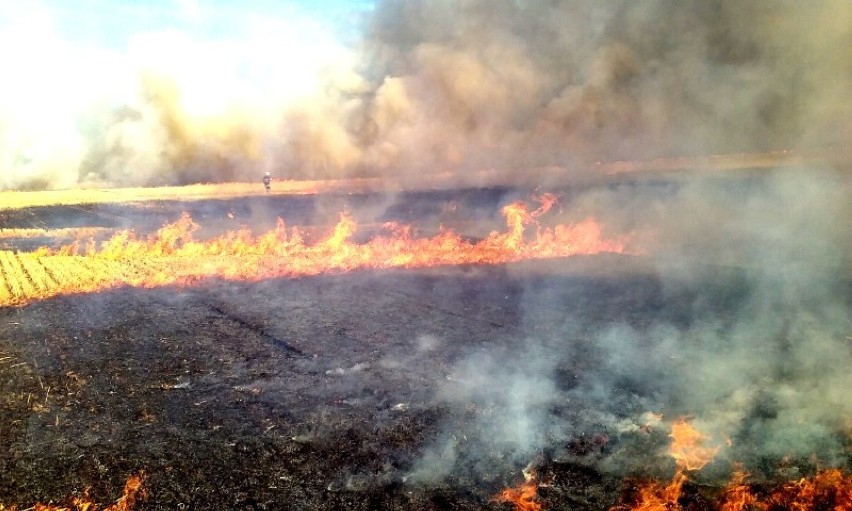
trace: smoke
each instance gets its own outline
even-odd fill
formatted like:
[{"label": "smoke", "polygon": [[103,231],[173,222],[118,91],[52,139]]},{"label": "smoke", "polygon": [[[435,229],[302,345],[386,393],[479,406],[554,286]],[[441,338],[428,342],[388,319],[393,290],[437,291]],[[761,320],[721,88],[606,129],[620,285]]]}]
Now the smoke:
[{"label": "smoke", "polygon": [[[827,169],[798,168],[737,177],[696,179],[677,184],[633,183],[589,190],[563,202],[563,221],[591,213],[616,231],[633,231],[635,248],[643,250],[638,271],[618,266],[633,264],[624,260],[564,261],[565,274],[551,268],[543,279],[530,278],[528,266],[511,269],[524,284],[519,331],[530,337],[511,340],[509,349],[499,338],[457,360],[446,381],[438,381],[434,400],[449,413],[442,432],[426,447],[407,479],[415,483],[432,483],[449,478],[491,483],[507,465],[519,469],[531,461],[546,459],[593,465],[597,470],[621,474],[628,472],[666,476],[665,469],[673,463],[666,451],[670,424],[685,416],[721,450],[701,477],[728,477],[733,462],[741,462],[756,477],[770,477],[782,460],[799,467],[847,466],[852,404],[848,398],[852,357],[852,234],[842,220],[852,214],[849,177]],[[599,265],[594,272],[587,271],[588,264]]]},{"label": "smoke", "polygon": [[[628,427],[646,412],[691,416],[720,444],[732,440],[720,459],[745,461],[753,469],[767,458],[818,456],[822,463],[841,465],[851,409],[844,396],[850,383],[849,256],[852,237],[842,220],[850,215],[848,179],[827,169],[798,168],[765,174],[673,183],[665,187],[632,183],[586,192],[565,205],[566,217],[591,214],[615,232],[633,232],[636,243],[655,264],[662,295],[641,312],[641,321],[578,316],[560,319],[561,339],[532,339],[542,350],[494,363],[495,354],[474,354],[457,369],[479,384],[442,397],[447,403],[484,403],[473,412],[470,431],[456,424],[426,452],[415,474],[444,474],[473,466],[482,476],[498,451],[517,461],[598,430],[614,436],[642,428]],[[844,2],[559,2],[470,1],[417,3],[386,1],[378,7],[366,44],[370,57],[364,76],[376,92],[365,100],[364,119],[358,132],[367,165],[391,175],[454,171],[461,177],[487,169],[519,182],[529,170],[543,168],[566,174],[596,161],[795,148],[843,147],[850,134],[848,100],[852,91],[852,70],[843,53],[852,41],[852,12]],[[618,448],[596,464],[616,470],[647,467],[650,453]],[[541,310],[552,308],[530,288],[527,307],[529,331],[540,331]],[[533,405],[517,407],[510,400],[519,373]],[[508,444],[494,445],[492,438],[512,439]],[[531,436],[506,435],[523,429]]]},{"label": "smoke", "polygon": [[367,43],[372,55],[367,76],[376,86],[374,98],[368,105],[365,131],[371,134],[366,150],[368,161],[379,167],[390,157],[393,169],[473,171],[496,170],[508,178],[538,167],[567,169],[594,161],[766,150],[779,148],[842,145],[850,132],[848,102],[838,100],[852,93],[852,71],[843,51],[852,42],[851,11],[843,1],[809,3],[783,2],[623,2],[561,1],[504,1],[383,2],[377,11]]},{"label": "smoke", "polygon": [[449,422],[443,435],[428,446],[407,477],[408,481],[419,484],[439,482],[452,474],[469,471],[477,478],[494,471],[494,467],[509,460],[518,463],[526,463],[530,454],[546,446],[549,439],[546,431],[550,426],[549,409],[555,402],[557,395],[553,382],[547,377],[554,369],[552,362],[533,343],[525,352],[516,354],[520,363],[506,365],[507,353],[488,352],[472,354],[462,359],[447,377],[447,381],[439,387],[436,398],[446,406],[467,410],[462,420]]},{"label": "smoke", "polygon": [[[851,382],[847,368],[852,360],[852,346],[849,342],[852,323],[849,319],[852,235],[838,220],[852,213],[847,197],[852,185],[844,175],[822,169],[804,168],[772,173],[758,180],[728,181],[692,182],[643,219],[658,228],[656,257],[662,281],[674,292],[678,288],[699,288],[700,292],[685,312],[688,322],[667,332],[651,332],[651,344],[673,347],[665,351],[674,357],[663,383],[669,403],[677,402],[676,410],[698,415],[719,438],[732,438],[731,458],[769,456],[778,459],[784,456],[805,457],[812,454],[827,464],[844,464],[843,453],[852,407],[843,395]],[[617,341],[629,345],[638,332],[630,331]]]},{"label": "smoke", "polygon": [[65,188],[80,186],[139,186],[255,179],[267,170],[279,177],[309,177],[352,162],[346,148],[352,144],[339,134],[344,126],[341,91],[359,87],[360,79],[351,71],[353,55],[328,30],[295,8],[284,6],[265,12],[186,2],[138,7],[96,3],[91,10],[78,10],[50,3],[0,2],[1,64],[9,71],[0,88],[0,189]]},{"label": "smoke", "polygon": [[[844,147],[852,134],[852,59],[852,11],[846,1],[677,1],[385,0],[376,5],[357,44],[343,45],[338,32],[296,13],[223,10],[185,1],[168,11],[169,23],[152,22],[164,13],[129,9],[112,15],[141,21],[117,43],[68,33],[69,20],[93,24],[95,34],[107,24],[54,5],[0,1],[0,63],[8,72],[0,84],[0,189],[146,185],[251,179],[267,170],[279,177],[307,178],[373,175],[411,179],[452,171],[462,184],[486,169],[512,182],[545,167],[555,179],[597,161],[800,148]],[[621,432],[628,417],[650,411],[697,415],[711,432],[763,455],[817,455],[834,462],[850,415],[849,279],[852,236],[843,220],[852,217],[849,180],[824,169],[800,168],[759,177],[680,183],[663,190],[632,184],[593,190],[572,199],[566,214],[593,215],[614,231],[629,232],[656,266],[664,297],[664,310],[647,325],[615,320],[603,330],[588,331],[598,318],[575,317],[562,322],[562,339],[534,340],[522,363],[505,366],[499,353],[471,354],[437,397],[457,408],[473,402],[477,443],[448,431],[413,472],[426,481],[457,469],[464,455],[487,465],[486,446],[517,460],[595,426]],[[590,339],[588,370],[569,387],[561,381],[565,366],[577,363],[579,337]],[[588,412],[565,415],[565,402]]]},{"label": "smoke", "polygon": [[551,174],[575,173],[593,161],[778,149],[842,146],[850,135],[852,68],[845,51],[852,42],[852,12],[843,0],[812,2],[655,1],[641,2],[482,0],[415,2],[388,0],[355,11],[355,23],[324,22],[286,6],[264,11],[182,2],[145,9],[98,4],[89,11],[75,11],[54,3],[0,3],[5,22],[0,26],[1,62],[12,74],[0,87],[1,188],[61,188],[82,185],[140,185],[251,179],[268,170],[280,177],[309,178],[374,175],[409,179],[453,171],[461,182],[470,182],[480,170],[492,172],[509,182],[534,169],[548,168]]}]

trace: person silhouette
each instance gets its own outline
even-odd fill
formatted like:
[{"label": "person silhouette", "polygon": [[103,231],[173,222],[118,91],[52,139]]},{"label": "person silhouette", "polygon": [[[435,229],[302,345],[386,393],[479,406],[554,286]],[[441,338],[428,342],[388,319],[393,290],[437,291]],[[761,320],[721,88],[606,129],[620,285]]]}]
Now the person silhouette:
[{"label": "person silhouette", "polygon": [[266,172],[262,179],[266,192],[270,192],[271,190],[271,180],[272,180],[270,172]]}]

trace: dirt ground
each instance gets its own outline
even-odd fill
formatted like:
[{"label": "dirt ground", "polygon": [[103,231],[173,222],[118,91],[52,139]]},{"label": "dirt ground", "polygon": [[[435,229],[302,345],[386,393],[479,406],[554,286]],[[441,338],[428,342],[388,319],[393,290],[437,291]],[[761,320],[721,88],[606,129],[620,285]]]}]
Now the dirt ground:
[{"label": "dirt ground", "polygon": [[128,474],[144,469],[150,497],[143,509],[177,509],[180,504],[195,509],[424,509],[435,508],[479,509],[521,469],[502,462],[495,451],[493,472],[472,476],[459,473],[454,484],[428,490],[407,488],[402,481],[419,451],[449,420],[464,432],[464,413],[434,403],[435,386],[450,374],[454,361],[470,350],[524,349],[518,307],[518,285],[505,277],[505,270],[490,268],[429,272],[349,275],[247,285],[223,284],[192,290],[124,291],[58,299],[2,312],[2,363],[3,451],[0,493],[15,502],[60,498],[72,490],[92,486],[92,494],[107,497],[119,489]]},{"label": "dirt ground", "polygon": [[[95,294],[59,297],[0,312],[0,504],[58,502],[86,490],[96,502],[114,501],[128,476],[143,471],[148,496],[138,510],[213,509],[246,510],[497,510],[513,508],[493,499],[502,488],[522,482],[521,470],[532,463],[544,483],[538,493],[546,509],[603,510],[613,506],[630,486],[623,477],[654,459],[658,465],[648,472],[670,473],[671,465],[654,456],[669,442],[665,432],[628,440],[594,420],[595,413],[636,416],[635,402],[573,402],[569,392],[586,373],[604,371],[607,351],[591,339],[612,324],[689,323],[696,301],[722,318],[739,306],[741,279],[735,269],[720,269],[680,287],[662,286],[651,265],[641,257],[606,254],[508,265],[361,272],[249,283],[210,281],[191,288],[121,289]],[[521,192],[494,190],[413,195],[393,206],[370,197],[291,197],[23,209],[4,213],[5,227],[132,226],[152,230],[187,208],[200,224],[236,222],[273,223],[277,214],[295,225],[326,225],[342,207],[352,209],[369,222],[431,218],[435,224],[477,218],[480,230],[501,222],[497,206]],[[548,424],[571,423],[570,434],[542,431],[513,417],[527,414],[545,392]],[[595,462],[619,449],[636,464],[605,470]],[[548,385],[520,387],[519,374],[547,371]],[[524,362],[550,350],[554,354],[546,367]],[[504,422],[526,443],[503,439]],[[624,381],[626,395],[653,393]],[[461,204],[460,212],[445,205]]]}]

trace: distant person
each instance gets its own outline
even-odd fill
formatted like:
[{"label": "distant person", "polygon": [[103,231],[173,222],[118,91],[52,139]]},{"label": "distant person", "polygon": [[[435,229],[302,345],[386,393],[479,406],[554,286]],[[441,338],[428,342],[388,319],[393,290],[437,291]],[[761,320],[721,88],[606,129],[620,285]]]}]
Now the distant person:
[{"label": "distant person", "polygon": [[271,191],[271,182],[272,180],[270,172],[266,172],[262,180],[263,184],[267,193]]}]

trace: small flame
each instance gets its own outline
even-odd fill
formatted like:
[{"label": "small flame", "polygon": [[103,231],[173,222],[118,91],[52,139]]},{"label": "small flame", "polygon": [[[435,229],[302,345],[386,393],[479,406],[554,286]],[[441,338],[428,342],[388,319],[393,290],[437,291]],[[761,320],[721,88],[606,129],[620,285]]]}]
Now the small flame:
[{"label": "small flame", "polygon": [[780,509],[796,511],[810,511],[816,509],[823,509],[835,511],[845,511],[852,510],[852,476],[846,476],[838,469],[831,469],[818,472],[812,477],[786,483],[774,490],[763,501],[752,493],[750,487],[744,483],[748,475],[740,470],[736,471],[720,502],[719,511],[764,511],[772,509]]},{"label": "small flame", "polygon": [[762,511],[767,509],[767,506],[759,501],[745,482],[749,474],[738,468],[734,473],[730,481],[726,487],[720,502],[719,511]]},{"label": "small flame", "polygon": [[534,472],[525,472],[525,481],[516,487],[503,489],[493,500],[499,502],[510,503],[514,505],[515,511],[540,511],[543,509],[541,504],[537,500],[538,483]]},{"label": "small flame", "polygon": [[[73,498],[71,507],[58,505],[37,503],[27,510],[38,511],[132,511],[136,505],[147,497],[147,492],[142,488],[143,478],[143,474],[141,473],[129,477],[125,484],[122,496],[113,504],[102,508],[97,504],[90,500],[87,495]],[[0,511],[16,511],[19,509],[15,506],[7,507],[0,503]]]},{"label": "small flame", "polygon": [[678,502],[682,491],[682,487],[687,479],[686,475],[682,472],[678,471],[670,483],[665,486],[655,482],[650,482],[639,487],[639,495],[638,502],[633,506],[628,507],[620,506],[613,507],[613,510],[651,511],[671,511],[680,509]]},{"label": "small flame", "polygon": [[709,448],[702,445],[705,438],[702,434],[684,419],[680,419],[672,425],[670,436],[673,440],[668,453],[676,460],[676,472],[671,482],[664,486],[656,482],[651,482],[644,484],[638,488],[638,502],[633,506],[615,506],[611,510],[656,511],[670,511],[682,509],[678,502],[684,484],[688,479],[685,472],[699,470],[712,460],[720,448]]},{"label": "small flame", "polygon": [[[839,469],[822,470],[813,477],[787,483],[770,492],[764,492],[765,498],[759,498],[745,481],[749,475],[737,466],[733,476],[714,507],[720,511],[763,511],[776,510],[811,511],[817,509],[836,511],[852,511],[852,476],[846,475]],[[648,482],[639,487],[636,504],[620,504],[613,507],[610,511],[675,511],[683,509],[679,502],[688,471],[699,470],[712,460],[720,448],[709,448],[702,445],[705,437],[687,422],[682,419],[672,425],[670,454],[676,459],[677,470],[673,480],[666,486],[656,482]]]}]

